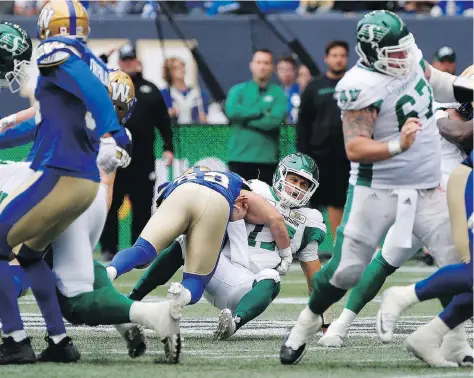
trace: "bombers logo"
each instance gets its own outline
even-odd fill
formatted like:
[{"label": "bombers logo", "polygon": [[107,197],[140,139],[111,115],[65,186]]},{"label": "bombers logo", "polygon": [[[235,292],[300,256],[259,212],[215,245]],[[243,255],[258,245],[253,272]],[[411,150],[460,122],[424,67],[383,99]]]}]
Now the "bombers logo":
[{"label": "bombers logo", "polygon": [[4,33],[0,38],[0,48],[4,49],[10,53],[12,53],[13,57],[21,55],[29,49],[29,45],[22,37],[18,36],[8,33]]},{"label": "bombers logo", "polygon": [[372,24],[365,24],[360,29],[357,34],[357,38],[362,42],[376,43],[377,44],[386,36],[391,29]]},{"label": "bombers logo", "polygon": [[112,100],[115,101],[119,100],[121,102],[125,103],[129,97],[130,91],[130,86],[122,83],[116,82],[111,82],[110,84],[112,88]]},{"label": "bombers logo", "polygon": [[38,17],[38,27],[41,28],[47,29],[48,28],[55,11],[49,6],[45,6]]}]

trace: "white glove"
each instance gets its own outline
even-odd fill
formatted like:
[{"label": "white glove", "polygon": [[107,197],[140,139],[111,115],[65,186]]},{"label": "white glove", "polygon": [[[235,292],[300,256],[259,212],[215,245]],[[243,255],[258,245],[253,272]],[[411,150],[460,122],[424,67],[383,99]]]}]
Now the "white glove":
[{"label": "white glove", "polygon": [[130,156],[126,150],[122,148],[117,146],[116,149],[116,156],[119,160],[119,166],[117,167],[124,168],[128,167],[131,161],[131,157]]},{"label": "white glove", "polygon": [[287,248],[280,250],[279,253],[281,258],[281,262],[277,268],[276,269],[278,273],[282,276],[284,276],[289,270],[291,266],[293,259],[291,248],[292,247],[287,247]]},{"label": "white glove", "polygon": [[101,141],[99,151],[97,158],[97,163],[100,168],[107,174],[114,172],[121,164],[121,160],[117,156],[117,146],[114,137],[107,137],[105,138],[101,138]]},{"label": "white glove", "polygon": [[0,119],[0,132],[2,132],[5,130],[3,129],[8,129],[12,126],[16,124],[16,114],[12,114],[12,115]]}]

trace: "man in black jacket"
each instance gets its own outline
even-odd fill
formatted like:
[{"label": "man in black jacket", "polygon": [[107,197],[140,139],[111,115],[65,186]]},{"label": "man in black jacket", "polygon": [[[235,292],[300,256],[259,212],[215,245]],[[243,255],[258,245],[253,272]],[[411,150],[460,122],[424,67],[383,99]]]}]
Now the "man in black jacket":
[{"label": "man in black jacket", "polygon": [[119,48],[119,63],[120,69],[130,75],[134,83],[137,101],[136,107],[126,125],[132,134],[133,150],[133,158],[129,167],[118,172],[115,183],[112,205],[100,240],[104,259],[109,260],[116,254],[118,247],[118,211],[127,193],[132,205],[133,216],[132,221],[132,243],[136,240],[151,216],[152,203],[155,180],[155,158],[154,154],[155,134],[155,128],[158,129],[164,142],[163,149],[163,158],[169,166],[174,159],[172,134],[167,107],[158,88],[152,83],[144,79],[142,75],[142,67],[140,62],[137,58],[135,48],[130,42]]},{"label": "man in black jacket", "polygon": [[337,106],[337,102],[334,98],[335,88],[338,82],[344,75],[347,68],[349,51],[347,42],[341,41],[332,41],[327,46],[325,52],[325,62],[328,68],[326,73],[313,79],[302,93],[297,124],[297,150],[310,156],[315,160],[319,168],[320,176],[320,184],[311,201],[312,206],[316,208],[327,207],[331,231],[334,239],[337,226],[341,223],[349,177],[350,165],[346,155],[342,129],[341,112]]}]

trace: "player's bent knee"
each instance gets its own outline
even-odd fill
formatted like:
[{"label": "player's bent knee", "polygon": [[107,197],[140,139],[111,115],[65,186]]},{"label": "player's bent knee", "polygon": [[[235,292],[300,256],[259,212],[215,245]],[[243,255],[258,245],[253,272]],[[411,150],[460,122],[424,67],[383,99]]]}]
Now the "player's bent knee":
[{"label": "player's bent knee", "polygon": [[355,265],[350,265],[337,270],[333,275],[330,281],[331,284],[336,287],[341,289],[348,290],[356,285],[359,281],[365,268],[365,266],[361,264]]},{"label": "player's bent knee", "polygon": [[259,282],[263,280],[272,280],[276,283],[279,283],[281,279],[279,274],[276,270],[272,269],[264,269],[258,273],[256,279],[254,281]]}]

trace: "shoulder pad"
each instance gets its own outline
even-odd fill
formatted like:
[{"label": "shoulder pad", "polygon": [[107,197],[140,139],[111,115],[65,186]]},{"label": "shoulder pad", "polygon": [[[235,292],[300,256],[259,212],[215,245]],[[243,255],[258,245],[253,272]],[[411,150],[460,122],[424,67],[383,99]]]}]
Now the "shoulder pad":
[{"label": "shoulder pad", "polygon": [[40,44],[36,52],[36,60],[39,68],[57,66],[67,60],[71,55],[75,55],[81,58],[81,55],[78,50],[74,47],[61,42],[55,41],[46,41]]},{"label": "shoulder pad", "polygon": [[363,68],[353,67],[340,81],[336,87],[336,92],[334,96],[337,101],[338,107],[342,110],[357,110],[366,108],[370,106],[375,106],[380,109],[385,93],[383,79],[385,79],[382,74],[366,70]]},{"label": "shoulder pad", "polygon": [[248,181],[250,187],[252,191],[254,191],[258,193],[261,192],[266,189],[267,190],[269,189],[269,185],[264,182],[257,179],[253,179]]},{"label": "shoulder pad", "polygon": [[320,229],[325,232],[326,232],[326,226],[321,212],[316,209],[313,209],[305,207],[303,208],[297,209],[302,212],[305,217],[307,218],[305,226],[307,227],[311,227]]}]

